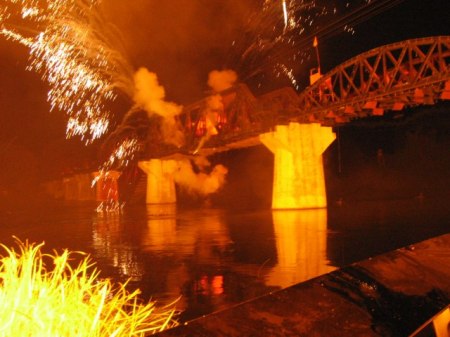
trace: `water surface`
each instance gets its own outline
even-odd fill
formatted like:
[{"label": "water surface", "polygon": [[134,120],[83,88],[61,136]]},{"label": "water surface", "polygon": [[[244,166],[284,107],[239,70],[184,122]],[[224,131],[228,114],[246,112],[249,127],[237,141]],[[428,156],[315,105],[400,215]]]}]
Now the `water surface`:
[{"label": "water surface", "polygon": [[331,205],[328,209],[293,211],[202,209],[180,209],[143,206],[125,207],[120,214],[95,212],[95,204],[54,202],[24,203],[20,206],[4,205],[0,208],[0,237],[3,244],[10,246],[15,242],[13,236],[32,242],[45,242],[45,251],[67,249],[89,253],[103,276],[122,282],[131,278],[130,288],[139,287],[145,300],[151,298],[163,303],[180,297],[177,307],[183,311],[182,320],[197,317],[318,276],[342,266],[438,235],[448,233],[450,214],[443,200],[412,199],[397,201],[359,202]]}]

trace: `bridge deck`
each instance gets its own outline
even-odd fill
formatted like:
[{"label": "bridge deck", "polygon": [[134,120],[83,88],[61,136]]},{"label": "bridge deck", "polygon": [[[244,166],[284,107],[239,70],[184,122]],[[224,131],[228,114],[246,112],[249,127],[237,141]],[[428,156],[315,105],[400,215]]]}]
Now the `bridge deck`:
[{"label": "bridge deck", "polygon": [[399,114],[406,108],[432,104],[442,100],[450,100],[450,35],[403,41],[374,49],[348,60],[322,76],[313,84],[298,95],[292,88],[281,88],[256,98],[246,85],[239,84],[218,94],[223,108],[211,107],[209,97],[185,107],[177,119],[186,139],[184,147],[179,149],[161,144],[153,140],[147,142],[146,156],[161,158],[177,152],[188,154],[201,153],[206,154],[254,145],[258,134],[274,129],[276,125],[285,124],[290,122],[317,123],[328,126],[340,125],[355,119],[373,116],[382,116],[388,113]]}]

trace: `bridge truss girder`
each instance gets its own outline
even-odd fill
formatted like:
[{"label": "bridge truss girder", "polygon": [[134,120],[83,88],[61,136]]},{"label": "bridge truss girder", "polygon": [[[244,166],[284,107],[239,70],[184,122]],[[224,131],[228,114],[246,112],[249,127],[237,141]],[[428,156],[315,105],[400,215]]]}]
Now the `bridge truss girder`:
[{"label": "bridge truss girder", "polygon": [[299,95],[299,107],[300,113],[295,120],[303,122],[317,121],[323,124],[332,125],[338,123],[344,123],[354,118],[376,115],[382,115],[386,110],[397,111],[420,104],[433,104],[440,99],[450,99],[450,36],[441,36],[403,41],[374,49],[359,55],[338,66],[323,76]]},{"label": "bridge truss girder", "polygon": [[[382,115],[387,111],[399,112],[405,108],[412,107],[423,104],[433,104],[439,100],[450,100],[450,36],[438,36],[404,41],[380,47],[361,54],[341,64],[322,76],[312,85],[299,94],[289,87],[283,88],[255,97],[245,84],[239,84],[219,94],[223,105],[222,109],[215,110],[211,107],[210,99],[217,94],[185,107],[178,120],[183,129],[186,139],[183,151],[191,153],[201,148],[210,148],[214,151],[231,146],[244,147],[249,144],[253,144],[258,135],[273,129],[276,125],[287,124],[291,122],[310,123],[319,123],[326,126],[332,126],[342,124],[354,119],[372,116]],[[214,124],[215,132],[208,135],[208,118]],[[157,157],[162,157],[161,153],[153,153]],[[171,152],[161,149],[162,153]]]}]

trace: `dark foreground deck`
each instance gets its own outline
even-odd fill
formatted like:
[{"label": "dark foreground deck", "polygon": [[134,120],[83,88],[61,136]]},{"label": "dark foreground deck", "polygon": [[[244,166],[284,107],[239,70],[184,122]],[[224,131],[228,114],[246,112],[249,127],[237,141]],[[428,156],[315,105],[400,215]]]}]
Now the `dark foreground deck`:
[{"label": "dark foreground deck", "polygon": [[431,317],[450,304],[450,233],[354,264],[325,275],[238,305],[229,309],[196,319],[176,328],[162,332],[158,336],[196,337],[207,336],[275,336],[309,336],[408,336]]}]

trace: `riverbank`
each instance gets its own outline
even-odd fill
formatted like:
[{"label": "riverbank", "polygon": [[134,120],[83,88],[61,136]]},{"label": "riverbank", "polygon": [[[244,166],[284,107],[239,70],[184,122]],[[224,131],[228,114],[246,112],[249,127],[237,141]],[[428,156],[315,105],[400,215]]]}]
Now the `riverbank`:
[{"label": "riverbank", "polygon": [[165,337],[173,336],[310,336],[407,336],[412,333],[422,324],[450,303],[450,237],[449,233],[381,255],[361,262],[355,263],[325,275],[241,304],[229,309],[194,320],[174,329],[158,334]]}]

